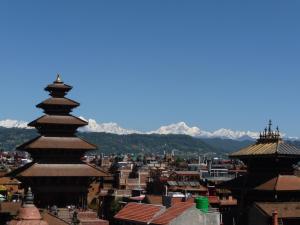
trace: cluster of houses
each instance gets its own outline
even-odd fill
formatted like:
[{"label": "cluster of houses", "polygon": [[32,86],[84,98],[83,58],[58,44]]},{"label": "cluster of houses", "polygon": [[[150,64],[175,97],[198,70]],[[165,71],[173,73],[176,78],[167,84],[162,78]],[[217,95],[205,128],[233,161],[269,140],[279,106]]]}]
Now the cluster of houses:
[{"label": "cluster of houses", "polygon": [[229,155],[228,159],[205,157],[178,160],[172,152],[161,155],[146,154],[136,158],[133,154],[113,155],[89,155],[87,151],[96,150],[96,146],[76,136],[76,129],[88,123],[69,113],[80,104],[65,97],[72,87],[63,83],[59,75],[56,80],[44,89],[50,93],[50,97],[36,106],[44,110],[45,114],[29,124],[37,129],[40,136],[23,144],[16,149],[23,153],[0,153],[0,224],[47,224],[54,225],[65,224],[106,225],[110,224],[131,225],[149,224],[154,225],[184,225],[291,225],[300,224],[300,179],[297,164],[300,160],[300,150],[281,139],[279,131],[273,131],[270,124],[254,144]]}]

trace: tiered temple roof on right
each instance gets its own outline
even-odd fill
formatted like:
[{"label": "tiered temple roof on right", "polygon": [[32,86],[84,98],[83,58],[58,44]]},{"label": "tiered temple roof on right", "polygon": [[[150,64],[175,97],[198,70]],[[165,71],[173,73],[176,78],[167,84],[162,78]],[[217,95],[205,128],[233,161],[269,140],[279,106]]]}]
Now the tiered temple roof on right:
[{"label": "tiered temple roof on right", "polygon": [[41,135],[19,146],[17,150],[29,151],[34,161],[12,172],[12,175],[18,178],[26,188],[31,187],[36,199],[36,204],[40,207],[45,207],[49,205],[67,206],[72,204],[78,206],[85,207],[88,189],[90,182],[97,177],[107,176],[107,173],[81,161],[81,157],[89,150],[96,150],[96,146],[76,136],[77,128],[87,125],[87,122],[70,114],[75,107],[80,104],[65,97],[72,87],[63,83],[59,75],[54,83],[47,86],[45,90],[49,92],[51,97],[36,106],[44,110],[45,115],[29,123],[29,126],[35,127]]},{"label": "tiered temple roof on right", "polygon": [[296,202],[300,201],[300,178],[294,175],[294,165],[300,161],[300,150],[296,147],[286,142],[280,137],[280,133],[278,127],[275,132],[271,129],[272,124],[269,120],[269,125],[260,136],[256,143],[231,154],[229,157],[232,159],[238,159],[244,162],[247,166],[247,173],[244,175],[223,183],[218,187],[229,189],[231,190],[234,197],[238,199],[239,216],[235,219],[239,220],[238,224],[246,225],[246,219],[249,209],[254,202],[288,202],[292,201]]}]

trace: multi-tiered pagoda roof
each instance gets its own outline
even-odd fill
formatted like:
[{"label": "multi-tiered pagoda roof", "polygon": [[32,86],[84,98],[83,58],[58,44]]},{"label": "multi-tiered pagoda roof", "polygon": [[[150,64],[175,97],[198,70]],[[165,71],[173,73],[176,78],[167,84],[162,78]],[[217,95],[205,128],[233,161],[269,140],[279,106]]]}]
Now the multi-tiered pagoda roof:
[{"label": "multi-tiered pagoda roof", "polygon": [[233,159],[238,159],[244,162],[247,167],[247,173],[232,180],[223,183],[219,185],[219,188],[225,188],[230,190],[235,198],[238,199],[239,216],[243,215],[240,224],[245,224],[245,217],[247,214],[250,206],[255,202],[275,202],[280,201],[285,202],[296,201],[300,201],[300,178],[294,175],[295,166],[300,160],[300,150],[296,147],[286,142],[282,139],[278,128],[274,132],[271,127],[272,123],[270,121],[268,126],[260,135],[256,142],[256,143],[231,154],[229,157]]},{"label": "multi-tiered pagoda roof", "polygon": [[274,132],[271,127],[273,122],[269,121],[269,125],[259,136],[255,144],[249,146],[231,154],[230,153],[230,158],[235,159],[239,159],[245,161],[249,159],[257,158],[261,159],[262,158],[286,158],[284,157],[290,158],[294,158],[296,162],[300,160],[300,151],[297,147],[285,142],[281,137],[278,126]]},{"label": "multi-tiered pagoda roof", "polygon": [[[38,197],[42,205],[51,204],[55,199],[63,204],[77,204],[79,200],[82,206],[85,202],[88,185],[91,178],[106,176],[107,173],[81,161],[82,156],[88,151],[97,149],[96,146],[81,138],[76,136],[77,129],[88,124],[87,122],[75,116],[71,115],[72,110],[81,104],[66,97],[67,94],[73,87],[65,84],[58,75],[56,80],[44,89],[50,93],[50,97],[36,106],[43,109],[46,114],[28,124],[30,126],[35,127],[41,135],[19,146],[17,149],[29,152],[33,158],[33,162],[26,165],[14,171],[12,174],[20,179],[27,187],[31,186],[34,193],[38,193]],[[66,196],[68,192],[82,197],[78,200],[73,197]]]}]

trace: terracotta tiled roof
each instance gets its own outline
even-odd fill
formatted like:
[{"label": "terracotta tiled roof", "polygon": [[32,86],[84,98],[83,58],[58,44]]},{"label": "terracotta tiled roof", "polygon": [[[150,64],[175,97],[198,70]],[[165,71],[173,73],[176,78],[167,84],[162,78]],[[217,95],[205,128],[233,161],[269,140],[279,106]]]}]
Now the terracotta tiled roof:
[{"label": "terracotta tiled roof", "polygon": [[147,224],[150,221],[158,214],[164,211],[165,207],[163,206],[148,204],[134,203],[130,202],[113,217],[117,220],[134,221]]},{"label": "terracotta tiled roof", "polygon": [[16,148],[19,150],[24,150],[45,149],[56,149],[60,150],[64,149],[77,150],[95,150],[97,147],[95,145],[91,144],[84,140],[78,137],[52,137],[40,136],[36,138],[25,143],[18,147]]},{"label": "terracotta tiled roof", "polygon": [[271,217],[272,215],[273,210],[275,210],[275,208],[278,212],[278,218],[300,218],[300,202],[269,202],[257,203],[256,201],[255,205],[260,209],[267,215]]},{"label": "terracotta tiled roof", "polygon": [[231,158],[240,158],[254,156],[258,156],[279,155],[295,155],[299,157],[300,157],[300,150],[296,147],[292,145],[286,143],[282,141],[275,141],[277,142],[265,143],[257,143],[249,146],[231,154],[230,155]]},{"label": "terracotta tiled roof", "polygon": [[183,212],[192,207],[194,207],[195,204],[190,202],[180,202],[167,209],[166,211],[157,217],[153,220],[152,220],[151,224],[160,225],[165,225],[169,224],[172,220],[181,215]]},{"label": "terracotta tiled roof", "polygon": [[74,176],[79,177],[84,177],[86,176],[91,177],[97,177],[106,176],[109,174],[108,173],[89,165],[84,163],[74,164],[47,164],[31,163],[33,164],[26,165],[12,172],[12,174],[16,174],[13,176],[20,177],[42,177],[40,176],[47,177],[70,177]]},{"label": "terracotta tiled roof", "polygon": [[34,126],[38,124],[57,124],[72,125],[83,126],[88,124],[87,122],[81,119],[74,116],[68,115],[45,115],[35,120],[28,124],[30,126]]},{"label": "terracotta tiled roof", "polygon": [[279,175],[275,177],[260,185],[255,188],[257,190],[263,190],[274,191],[272,190],[279,191],[300,191],[300,177],[293,175]]}]

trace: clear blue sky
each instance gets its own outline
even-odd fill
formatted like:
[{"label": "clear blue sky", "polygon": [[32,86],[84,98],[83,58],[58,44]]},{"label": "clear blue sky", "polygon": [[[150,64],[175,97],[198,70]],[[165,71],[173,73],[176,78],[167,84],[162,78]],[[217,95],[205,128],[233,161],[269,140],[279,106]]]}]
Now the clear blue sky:
[{"label": "clear blue sky", "polygon": [[151,130],[163,125],[180,121],[208,130],[214,130],[222,127],[241,130],[261,130],[270,117],[290,136],[300,136],[300,87],[300,1],[163,1],[159,0],[145,1],[73,1],[35,1],[0,1],[0,75],[1,79],[0,98],[0,119],[10,118],[30,121],[41,115],[41,111],[33,106],[48,96],[43,90],[46,84],[53,81],[57,72],[61,73],[65,82],[75,86],[69,97],[81,102],[81,107],[73,113],[89,118],[93,118],[100,122],[114,121],[127,128],[143,130]]}]

